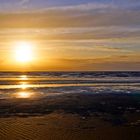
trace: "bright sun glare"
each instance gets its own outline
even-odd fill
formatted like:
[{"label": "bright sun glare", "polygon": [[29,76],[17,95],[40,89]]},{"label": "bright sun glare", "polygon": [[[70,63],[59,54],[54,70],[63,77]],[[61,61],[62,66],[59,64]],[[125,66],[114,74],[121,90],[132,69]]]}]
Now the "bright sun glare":
[{"label": "bright sun glare", "polygon": [[33,59],[33,55],[32,48],[33,47],[31,43],[29,42],[18,42],[17,44],[16,42],[16,46],[15,53],[16,59],[17,61],[25,63],[25,62],[29,62]]},{"label": "bright sun glare", "polygon": [[19,98],[30,98],[33,94],[29,92],[20,92],[18,93],[17,93],[16,97]]}]

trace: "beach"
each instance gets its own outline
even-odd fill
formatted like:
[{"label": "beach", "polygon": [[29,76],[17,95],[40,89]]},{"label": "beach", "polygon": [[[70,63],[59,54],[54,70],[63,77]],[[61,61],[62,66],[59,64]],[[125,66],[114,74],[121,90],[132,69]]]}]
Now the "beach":
[{"label": "beach", "polygon": [[72,72],[50,73],[46,72],[22,73],[0,73],[0,88],[0,139],[3,140],[48,140],[115,140],[135,140],[139,139],[140,135],[139,131],[140,129],[140,90],[139,86],[140,74],[139,72],[127,72],[119,73],[115,72],[111,73],[90,72]]},{"label": "beach", "polygon": [[120,139],[120,140],[124,139],[125,140],[134,140],[132,139],[138,140],[139,138],[139,127],[137,126],[113,126],[109,123],[99,120],[98,117],[93,117],[84,119],[76,115],[67,114],[67,115],[55,113],[46,116],[40,117],[35,117],[21,118],[17,117],[11,118],[1,118],[0,121],[0,127],[1,125],[0,132],[0,138],[3,140],[18,140],[22,139],[33,140],[75,140],[79,139],[82,140],[93,140],[91,139],[100,140],[106,140],[104,139],[116,140]]}]

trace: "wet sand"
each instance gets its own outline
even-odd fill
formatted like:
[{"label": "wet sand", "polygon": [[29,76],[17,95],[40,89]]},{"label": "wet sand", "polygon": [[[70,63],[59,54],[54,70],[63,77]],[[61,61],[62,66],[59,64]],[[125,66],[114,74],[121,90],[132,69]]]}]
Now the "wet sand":
[{"label": "wet sand", "polygon": [[138,140],[140,135],[139,133],[139,129],[140,127],[128,126],[113,126],[109,123],[104,121],[102,121],[97,117],[89,117],[91,118],[81,117],[76,115],[59,113],[53,113],[46,116],[38,117],[33,117],[21,118],[17,117],[11,118],[1,118],[0,121],[0,139],[3,140]]},{"label": "wet sand", "polygon": [[140,137],[140,120],[139,99],[139,95],[130,95],[116,94],[112,95],[108,94],[97,95],[89,94],[66,94],[68,95],[55,96],[33,99],[1,99],[0,106],[0,140],[138,140]]}]

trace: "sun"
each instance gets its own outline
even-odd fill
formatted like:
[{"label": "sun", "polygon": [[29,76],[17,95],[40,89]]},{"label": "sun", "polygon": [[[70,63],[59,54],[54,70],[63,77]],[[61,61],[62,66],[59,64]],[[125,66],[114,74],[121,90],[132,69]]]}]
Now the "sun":
[{"label": "sun", "polygon": [[24,63],[32,61],[33,57],[33,53],[32,49],[33,47],[32,43],[23,41],[21,42],[17,42],[15,46],[15,57],[18,62],[23,62]]}]

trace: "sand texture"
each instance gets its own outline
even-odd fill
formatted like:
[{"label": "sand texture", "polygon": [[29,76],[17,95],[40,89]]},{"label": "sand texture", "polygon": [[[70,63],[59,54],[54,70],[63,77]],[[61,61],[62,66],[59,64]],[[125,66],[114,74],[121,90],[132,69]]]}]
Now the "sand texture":
[{"label": "sand texture", "polygon": [[53,113],[46,116],[38,117],[33,117],[21,118],[17,117],[9,118],[1,118],[0,121],[0,140],[136,140],[140,137],[139,130],[140,126],[114,126],[108,122],[103,121],[101,120],[97,117],[82,117],[75,115],[66,114],[60,113]]}]

